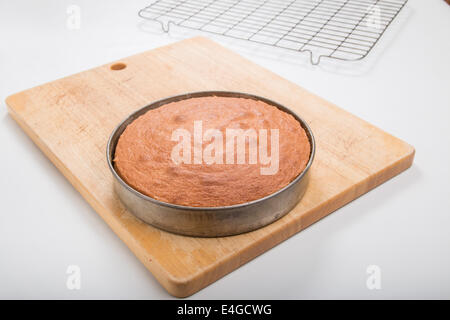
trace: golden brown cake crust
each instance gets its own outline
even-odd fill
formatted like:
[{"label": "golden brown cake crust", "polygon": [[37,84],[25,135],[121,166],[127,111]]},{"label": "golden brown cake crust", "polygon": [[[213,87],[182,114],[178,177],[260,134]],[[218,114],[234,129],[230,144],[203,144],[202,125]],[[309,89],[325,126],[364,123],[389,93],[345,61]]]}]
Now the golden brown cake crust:
[{"label": "golden brown cake crust", "polygon": [[[129,124],[120,137],[116,147],[114,162],[118,174],[131,186],[140,192],[160,201],[174,204],[199,207],[213,207],[240,204],[270,195],[288,184],[305,169],[310,155],[310,146],[305,131],[293,116],[263,102],[250,99],[225,97],[200,97],[171,103],[149,111]],[[194,121],[202,121],[203,133],[209,129],[218,129],[223,133],[224,154],[226,151],[226,129],[253,129],[258,133],[260,129],[268,129],[268,151],[269,157],[271,148],[270,129],[279,129],[279,169],[274,175],[261,175],[260,167],[266,167],[259,162],[255,164],[249,164],[248,143],[246,149],[245,164],[226,164],[226,156],[224,155],[224,164],[189,164],[183,163],[175,164],[171,157],[172,150],[179,142],[171,140],[173,131],[179,128],[187,129],[193,135]],[[203,149],[210,142],[203,142]]]}]

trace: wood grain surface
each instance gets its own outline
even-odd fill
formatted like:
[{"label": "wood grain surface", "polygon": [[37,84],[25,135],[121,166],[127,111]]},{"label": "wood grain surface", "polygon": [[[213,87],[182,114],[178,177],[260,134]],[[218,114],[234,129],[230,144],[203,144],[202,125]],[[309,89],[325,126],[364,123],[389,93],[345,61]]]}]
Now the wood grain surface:
[{"label": "wood grain surface", "polygon": [[[9,96],[6,101],[10,114],[113,230],[120,237],[170,294],[180,297],[189,296],[349,202],[411,166],[414,155],[413,147],[315,95],[205,38],[196,37],[130,57],[64,78]],[[266,97],[285,105],[295,111],[310,124],[315,136],[317,145],[316,157],[311,170],[310,184],[303,199],[289,214],[267,227],[242,235],[218,238],[198,238],[181,236],[165,232],[143,223],[124,209],[113,191],[113,179],[106,162],[106,143],[114,127],[131,112],[157,99],[187,92],[204,90],[225,90],[246,92]],[[112,66],[119,62],[125,65]]]}]

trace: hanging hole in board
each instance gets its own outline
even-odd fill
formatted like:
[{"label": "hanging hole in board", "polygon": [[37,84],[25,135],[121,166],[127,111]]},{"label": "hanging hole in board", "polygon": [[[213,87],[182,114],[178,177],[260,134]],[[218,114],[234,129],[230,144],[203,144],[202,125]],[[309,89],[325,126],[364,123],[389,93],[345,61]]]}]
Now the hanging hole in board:
[{"label": "hanging hole in board", "polygon": [[126,64],[121,62],[117,62],[119,63],[115,63],[110,66],[110,69],[115,71],[124,69],[126,68]]}]

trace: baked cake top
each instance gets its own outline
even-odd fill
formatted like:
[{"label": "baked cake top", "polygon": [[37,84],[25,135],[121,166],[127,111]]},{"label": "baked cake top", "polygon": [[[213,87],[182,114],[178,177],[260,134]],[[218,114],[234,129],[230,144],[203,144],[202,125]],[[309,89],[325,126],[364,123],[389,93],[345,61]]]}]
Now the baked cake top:
[{"label": "baked cake top", "polygon": [[251,99],[227,97],[200,97],[170,103],[148,111],[128,125],[118,140],[114,160],[116,171],[132,187],[142,193],[160,201],[186,206],[207,207],[228,206],[247,202],[267,196],[286,186],[305,169],[310,155],[310,145],[305,132],[298,121],[291,115],[264,102]]}]

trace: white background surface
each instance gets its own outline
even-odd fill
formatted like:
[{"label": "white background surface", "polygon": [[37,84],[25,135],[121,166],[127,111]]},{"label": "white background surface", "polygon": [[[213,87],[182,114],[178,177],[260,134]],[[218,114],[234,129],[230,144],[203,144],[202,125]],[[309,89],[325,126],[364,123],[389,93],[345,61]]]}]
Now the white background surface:
[{"label": "white background surface", "polygon": [[[334,103],[413,145],[416,149],[415,163],[410,169],[279,245],[196,294],[191,298],[268,298],[450,298],[450,58],[450,7],[442,0],[410,0],[406,8],[369,57],[358,64],[339,64],[331,68],[310,66],[306,56],[255,50],[243,42],[220,38],[215,39],[252,60]],[[184,31],[161,33],[156,24],[143,23],[136,12],[152,1],[12,1],[0,0],[0,167],[2,171],[0,182],[0,298],[135,298],[140,299],[171,298],[152,276],[17,125],[7,113],[4,99],[12,93],[133,54],[179,40],[194,34]],[[81,9],[81,29],[72,31],[66,27],[67,7],[76,3]],[[68,291],[66,269],[71,264],[81,267],[81,290]],[[373,263],[381,268],[381,290],[368,290],[366,268]]]}]

